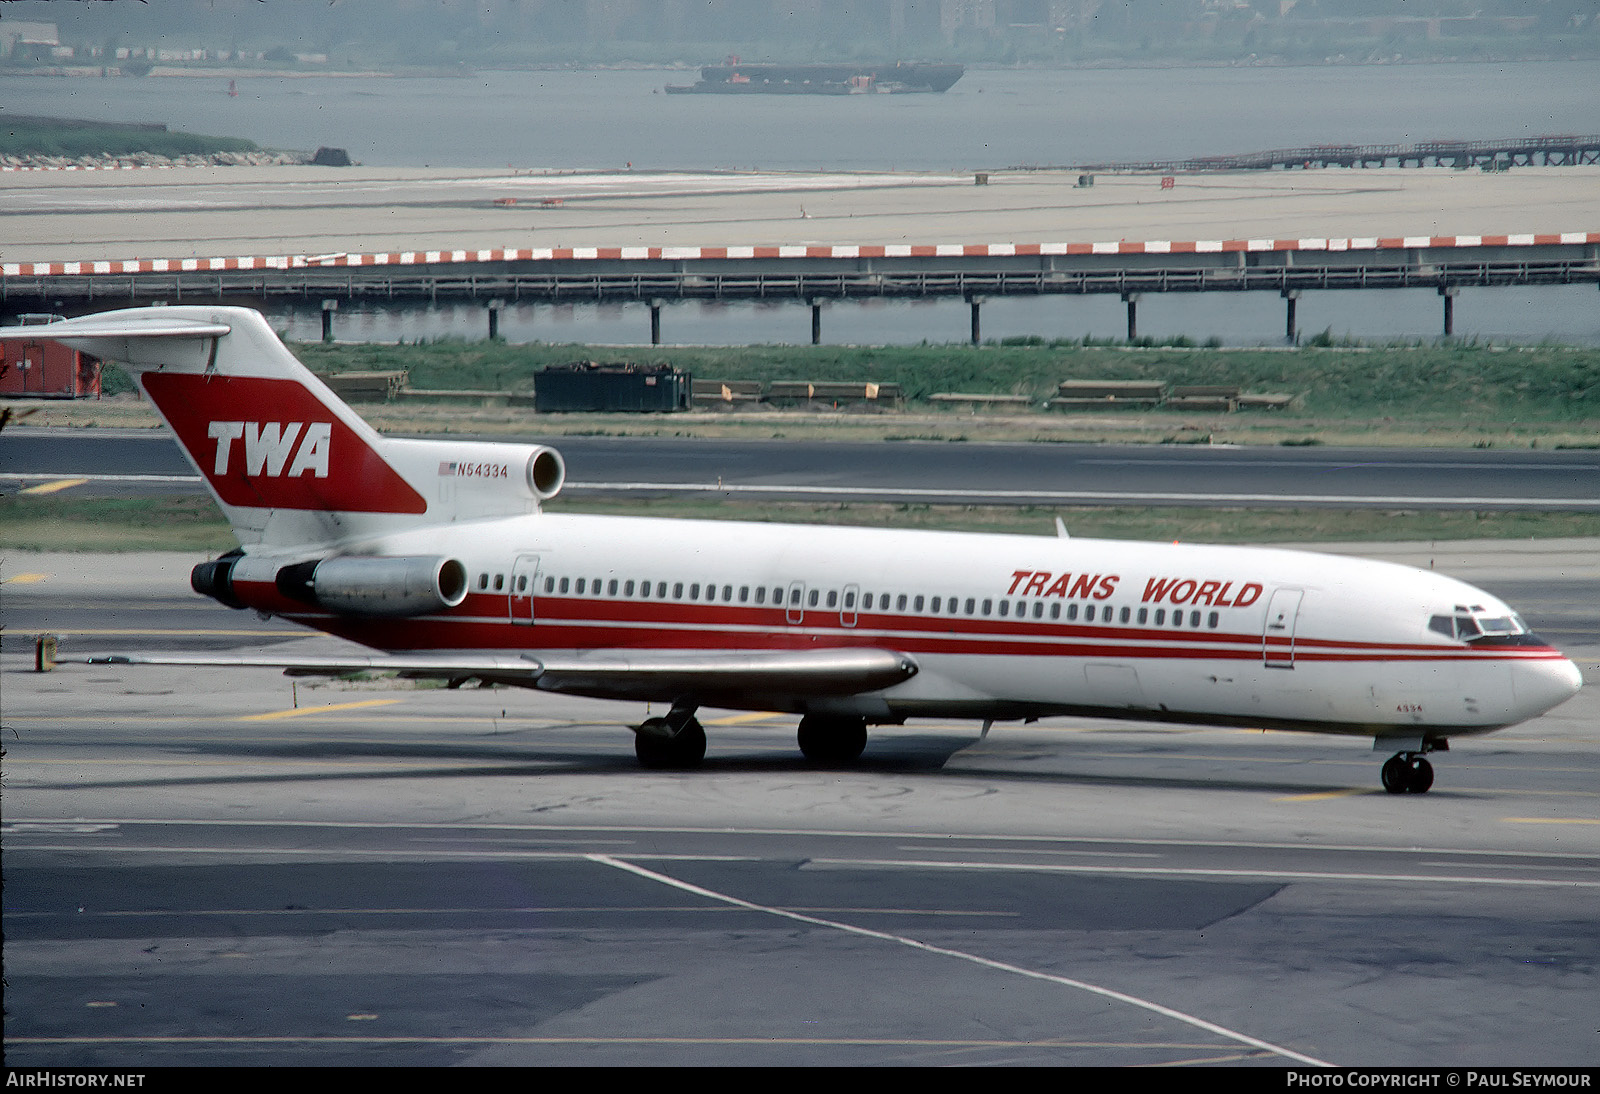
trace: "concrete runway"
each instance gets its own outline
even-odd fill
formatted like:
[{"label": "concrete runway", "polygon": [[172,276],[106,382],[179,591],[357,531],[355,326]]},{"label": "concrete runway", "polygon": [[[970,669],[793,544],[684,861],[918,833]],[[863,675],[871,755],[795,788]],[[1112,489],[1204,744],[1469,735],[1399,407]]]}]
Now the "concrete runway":
[{"label": "concrete runway", "polygon": [[[266,669],[226,673],[77,665],[33,674],[29,635],[54,628],[69,650],[329,644],[186,593],[187,555],[10,555],[0,563],[0,694],[4,707],[4,915],[7,1065],[318,1064],[1100,1064],[1583,1065],[1600,1063],[1593,1020],[1600,871],[1600,693],[1594,684],[1550,715],[1437,755],[1438,784],[1427,796],[1387,796],[1376,787],[1379,760],[1362,740],[1056,719],[1031,727],[920,723],[876,731],[858,768],[820,772],[801,763],[787,717],[705,711],[710,747],[705,769],[676,775],[638,771],[626,729],[639,707],[513,691],[293,681]],[[1420,560],[1488,586],[1517,581],[1551,602],[1578,596],[1566,645],[1592,682],[1600,675],[1600,551],[1584,541],[1532,555],[1524,544],[1388,545],[1365,553]]]},{"label": "concrete runway", "polygon": [[[857,501],[970,504],[1193,504],[1330,506],[1446,509],[1600,509],[1600,453],[1586,451],[1238,447],[763,441],[604,436],[544,438],[531,434],[521,439],[552,443],[567,459],[570,497],[725,495],[749,500]],[[199,492],[201,483],[166,431],[44,429],[21,426],[0,433],[0,483],[34,485],[54,479],[83,477],[73,496]]]},{"label": "concrete runway", "polygon": [[1585,231],[1600,221],[1600,167],[1521,168],[1505,173],[1420,169],[1281,171],[1188,176],[1166,191],[1155,176],[1099,176],[1094,187],[1078,188],[1076,172],[991,172],[987,186],[974,186],[972,175],[900,173],[554,173],[406,168],[241,167],[107,172],[25,172],[0,175],[0,214],[7,262],[327,254],[528,247],[958,244],[1471,235]]}]

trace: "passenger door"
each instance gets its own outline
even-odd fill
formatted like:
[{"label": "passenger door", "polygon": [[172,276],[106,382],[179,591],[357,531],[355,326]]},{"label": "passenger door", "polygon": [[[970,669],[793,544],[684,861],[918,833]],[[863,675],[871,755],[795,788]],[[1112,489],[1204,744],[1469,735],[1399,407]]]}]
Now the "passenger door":
[{"label": "passenger door", "polygon": [[534,598],[538,577],[539,555],[518,555],[514,564],[508,589],[508,609],[511,622],[529,625],[534,623]]},{"label": "passenger door", "polygon": [[1264,624],[1263,639],[1263,662],[1266,667],[1290,669],[1294,667],[1296,625],[1298,612],[1303,596],[1303,591],[1298,589],[1276,589],[1269,602]]}]

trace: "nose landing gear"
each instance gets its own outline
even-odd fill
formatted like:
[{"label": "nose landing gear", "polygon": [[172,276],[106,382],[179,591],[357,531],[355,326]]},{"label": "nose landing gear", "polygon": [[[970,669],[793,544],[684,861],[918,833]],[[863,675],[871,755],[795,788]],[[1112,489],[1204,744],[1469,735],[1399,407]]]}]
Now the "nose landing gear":
[{"label": "nose landing gear", "polygon": [[1433,784],[1434,776],[1432,766],[1420,752],[1399,752],[1385,762],[1381,770],[1381,779],[1384,789],[1391,794],[1412,793],[1420,794],[1428,791]]}]

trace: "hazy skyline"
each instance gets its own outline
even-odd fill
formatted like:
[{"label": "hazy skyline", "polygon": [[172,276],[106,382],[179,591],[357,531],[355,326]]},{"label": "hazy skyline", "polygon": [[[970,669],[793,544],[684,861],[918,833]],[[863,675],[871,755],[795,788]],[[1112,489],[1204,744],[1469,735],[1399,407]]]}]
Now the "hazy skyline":
[{"label": "hazy skyline", "polygon": [[[160,3],[64,3],[12,0],[0,5],[0,34],[14,21],[53,23],[63,46],[272,51],[288,62],[296,52],[326,55],[331,65],[387,65],[604,63],[707,64],[733,52],[755,60],[938,58],[971,62],[1063,64],[1163,61],[1287,60],[1303,62],[1530,56],[1591,56],[1600,51],[1600,0],[540,0],[164,0]],[[22,51],[10,61],[51,59]]]}]

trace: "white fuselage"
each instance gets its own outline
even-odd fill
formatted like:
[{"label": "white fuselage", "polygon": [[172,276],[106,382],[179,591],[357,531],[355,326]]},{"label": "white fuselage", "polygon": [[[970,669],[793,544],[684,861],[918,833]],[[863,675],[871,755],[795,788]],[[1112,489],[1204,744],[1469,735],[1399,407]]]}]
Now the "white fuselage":
[{"label": "white fuselage", "polygon": [[1502,601],[1456,580],[1397,566],[1282,550],[1033,537],[542,514],[565,480],[560,455],[539,445],[383,438],[292,356],[257,312],[220,306],[133,309],[64,321],[39,331],[91,354],[128,363],[227,515],[244,550],[197,568],[191,582],[224,603],[275,613],[393,654],[427,652],[444,656],[393,660],[397,670],[495,680],[585,694],[670,701],[681,714],[701,704],[791,711],[883,723],[923,714],[999,719],[1069,712],[1375,735],[1415,754],[1450,734],[1482,732],[1534,716],[1569,698],[1582,683],[1575,665],[1530,632]]},{"label": "white fuselage", "polygon": [[466,564],[470,592],[456,609],[405,620],[358,619],[287,605],[279,614],[387,651],[478,650],[581,657],[594,651],[763,651],[875,646],[910,654],[920,667],[915,677],[879,691],[823,700],[764,695],[719,704],[850,714],[880,722],[921,715],[1011,718],[1070,712],[1395,736],[1483,732],[1533,716],[1568,698],[1582,681],[1570,661],[1520,628],[1498,641],[1468,642],[1429,628],[1438,618],[1516,619],[1503,602],[1455,579],[1395,565],[1288,550],[1039,537],[546,514],[420,528],[349,549],[383,555],[448,554]]}]

